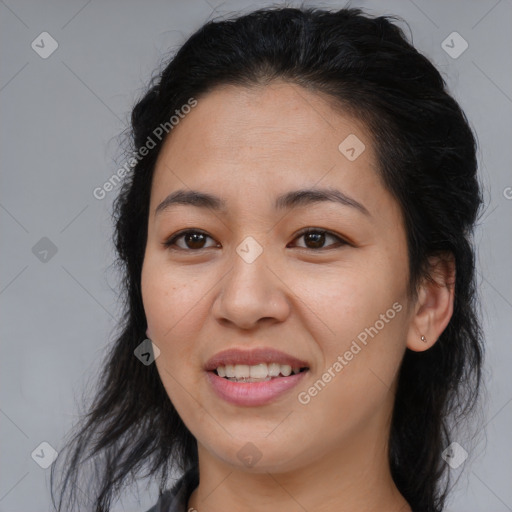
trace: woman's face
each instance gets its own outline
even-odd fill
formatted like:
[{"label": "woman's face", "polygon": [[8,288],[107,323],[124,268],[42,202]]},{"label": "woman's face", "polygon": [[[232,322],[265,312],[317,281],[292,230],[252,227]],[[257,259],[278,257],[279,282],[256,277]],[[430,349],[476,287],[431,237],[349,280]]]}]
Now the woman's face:
[{"label": "woman's face", "polygon": [[[408,267],[406,236],[399,206],[378,177],[376,155],[367,129],[354,118],[336,113],[321,96],[294,85],[281,82],[260,88],[222,87],[204,96],[174,128],[159,154],[152,185],[147,243],[142,274],[142,292],[150,339],[161,351],[156,363],[162,382],[179,415],[198,442],[200,453],[214,460],[256,472],[294,470],[317,460],[368,453],[369,446],[384,452],[393,403],[396,379],[412,318],[407,297]],[[263,382],[232,382],[207,370],[207,362],[221,354],[214,366],[240,365],[223,371],[258,376],[277,369],[281,375]],[[179,190],[183,199],[193,191],[214,196],[224,205],[217,209],[213,204],[164,201]],[[305,193],[297,197],[297,190],[332,190],[331,201]],[[308,367],[306,371],[285,378],[286,364]],[[223,358],[222,352],[233,348],[241,352],[232,359]],[[200,233],[182,235],[172,242],[173,235],[184,229]],[[301,234],[306,227],[315,232]]]}]

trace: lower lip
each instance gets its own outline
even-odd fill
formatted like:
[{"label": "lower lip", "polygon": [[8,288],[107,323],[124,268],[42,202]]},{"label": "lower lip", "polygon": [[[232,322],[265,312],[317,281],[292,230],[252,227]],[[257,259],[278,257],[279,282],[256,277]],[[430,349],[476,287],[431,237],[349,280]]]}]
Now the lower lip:
[{"label": "lower lip", "polygon": [[304,377],[308,371],[304,371],[287,377],[274,378],[270,380],[266,381],[251,383],[235,382],[219,376],[212,371],[207,371],[207,377],[209,382],[218,396],[228,402],[240,406],[259,406],[267,404],[276,399],[297,385]]}]

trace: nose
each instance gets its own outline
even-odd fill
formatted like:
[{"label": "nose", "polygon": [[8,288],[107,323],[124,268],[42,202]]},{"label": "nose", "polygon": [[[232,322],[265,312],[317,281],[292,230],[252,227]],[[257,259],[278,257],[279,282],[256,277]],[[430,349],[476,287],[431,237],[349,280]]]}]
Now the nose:
[{"label": "nose", "polygon": [[220,323],[233,326],[245,330],[251,330],[264,323],[277,323],[285,321],[290,313],[289,289],[280,275],[278,267],[270,263],[264,251],[255,261],[250,263],[237,255],[234,258],[233,265],[221,281],[221,289],[214,302],[212,312],[215,317]]}]

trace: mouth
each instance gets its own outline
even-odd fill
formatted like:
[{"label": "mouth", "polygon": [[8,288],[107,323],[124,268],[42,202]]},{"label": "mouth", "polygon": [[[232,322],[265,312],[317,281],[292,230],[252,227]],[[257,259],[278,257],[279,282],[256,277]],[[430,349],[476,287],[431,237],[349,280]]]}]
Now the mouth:
[{"label": "mouth", "polygon": [[211,371],[216,375],[232,382],[245,383],[250,383],[263,382],[299,374],[309,370],[308,366],[298,367],[293,367],[289,365],[282,365],[278,363],[260,363],[256,365],[222,365]]},{"label": "mouth", "polygon": [[207,362],[205,366],[207,382],[217,397],[231,404],[239,406],[263,406],[285,397],[286,393],[296,386],[304,379],[310,370],[310,365],[306,362],[283,352],[270,348],[261,348],[252,350],[232,349],[218,353]]}]

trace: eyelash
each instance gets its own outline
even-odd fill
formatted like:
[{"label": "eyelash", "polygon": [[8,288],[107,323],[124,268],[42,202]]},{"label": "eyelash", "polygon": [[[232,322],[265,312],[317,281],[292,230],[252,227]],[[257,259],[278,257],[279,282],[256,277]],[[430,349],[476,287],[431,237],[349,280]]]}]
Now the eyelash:
[{"label": "eyelash", "polygon": [[[171,236],[167,241],[163,242],[163,245],[170,250],[179,250],[187,252],[198,252],[207,249],[215,248],[213,247],[205,247],[198,249],[194,249],[177,247],[173,247],[176,241],[188,234],[201,234],[213,240],[208,234],[200,230],[187,229],[179,232]],[[310,233],[316,233],[325,234],[338,240],[338,246],[353,245],[334,233],[327,230],[316,228],[306,228],[297,233],[294,240]],[[298,247],[302,249],[310,250],[316,252],[323,250],[327,250],[330,246],[329,246],[316,249],[305,247]],[[335,249],[336,247],[330,247]]]}]

